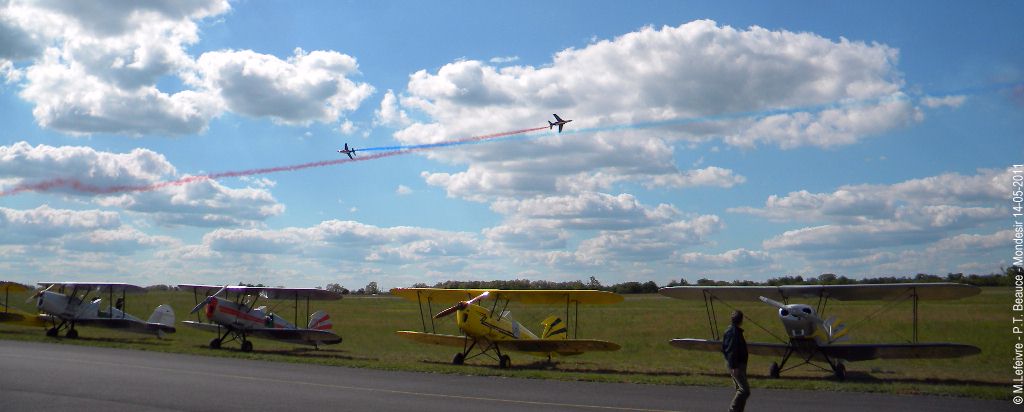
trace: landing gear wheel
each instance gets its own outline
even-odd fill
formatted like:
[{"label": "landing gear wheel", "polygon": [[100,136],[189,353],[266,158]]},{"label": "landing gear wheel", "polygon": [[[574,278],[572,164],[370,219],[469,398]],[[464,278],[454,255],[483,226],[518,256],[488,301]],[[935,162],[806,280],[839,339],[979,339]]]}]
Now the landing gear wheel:
[{"label": "landing gear wheel", "polygon": [[456,365],[460,365],[464,364],[465,359],[465,355],[464,354],[460,352],[455,355],[452,361],[452,364]]},{"label": "landing gear wheel", "polygon": [[219,349],[221,346],[221,339],[217,338],[212,338],[209,343],[209,347],[212,349]]},{"label": "landing gear wheel", "polygon": [[241,350],[244,352],[250,352],[253,350],[253,346],[251,342],[249,341],[243,341],[241,345]]},{"label": "landing gear wheel", "polygon": [[51,337],[57,337],[59,332],[57,328],[55,327],[53,327],[46,330],[46,336]]},{"label": "landing gear wheel", "polygon": [[79,337],[78,333],[76,329],[69,329],[66,333],[66,337],[70,339],[75,339]]},{"label": "landing gear wheel", "polygon": [[499,368],[504,369],[508,369],[511,365],[511,360],[509,356],[507,355],[501,355],[499,359]]},{"label": "landing gear wheel", "polygon": [[840,381],[841,381],[845,380],[846,374],[846,369],[844,364],[842,363],[837,363],[834,373],[835,373],[835,377]]},{"label": "landing gear wheel", "polygon": [[778,364],[774,362],[770,365],[769,372],[769,374],[770,378],[779,378],[780,376],[780,368]]}]

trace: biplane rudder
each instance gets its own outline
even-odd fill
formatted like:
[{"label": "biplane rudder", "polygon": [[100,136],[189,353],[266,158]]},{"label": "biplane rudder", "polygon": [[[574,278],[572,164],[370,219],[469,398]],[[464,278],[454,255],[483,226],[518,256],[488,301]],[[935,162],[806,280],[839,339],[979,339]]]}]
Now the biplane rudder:
[{"label": "biplane rudder", "polygon": [[173,310],[170,305],[162,304],[157,307],[149,318],[148,323],[164,325],[173,327],[175,322],[175,316]]},{"label": "biplane rudder", "polygon": [[543,320],[541,323],[543,330],[541,337],[543,339],[567,339],[567,325],[562,319],[556,316],[552,315]]},{"label": "biplane rudder", "polygon": [[320,310],[314,313],[310,316],[310,320],[308,326],[309,329],[324,330],[328,330],[332,329],[333,325],[330,315],[326,311]]}]

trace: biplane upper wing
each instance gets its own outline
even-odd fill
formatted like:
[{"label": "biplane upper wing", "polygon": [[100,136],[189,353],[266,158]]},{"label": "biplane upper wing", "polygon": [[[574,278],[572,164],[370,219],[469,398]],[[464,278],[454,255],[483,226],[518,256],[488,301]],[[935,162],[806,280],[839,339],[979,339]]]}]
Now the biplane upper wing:
[{"label": "biplane upper wing", "polygon": [[0,291],[5,292],[20,292],[29,291],[30,287],[16,282],[4,281],[0,281]]},{"label": "biplane upper wing", "polygon": [[832,357],[852,361],[860,361],[876,359],[933,359],[965,357],[982,353],[980,348],[970,345],[946,343],[904,343],[902,344],[851,344],[831,345],[819,347],[821,351]]},{"label": "biplane upper wing", "polygon": [[[714,352],[722,353],[722,340],[686,339],[674,339],[670,341],[671,345],[681,349]],[[748,353],[756,355],[771,356],[784,356],[790,345],[779,343],[748,343],[747,346]]]},{"label": "biplane upper wing", "polygon": [[342,299],[343,294],[336,292],[321,289],[309,288],[263,288],[262,292],[264,296],[270,299],[297,299],[322,300],[337,300]]},{"label": "biplane upper wing", "polygon": [[145,293],[146,289],[139,286],[125,283],[97,282],[39,282],[38,285],[43,287],[58,286],[67,288],[67,287],[83,289],[95,289],[105,293],[107,292],[118,293]]},{"label": "biplane upper wing", "polygon": [[683,286],[660,288],[659,293],[669,297],[687,300],[702,300],[709,296],[723,300],[756,300],[761,296],[781,301],[793,298],[816,298],[823,297],[843,301],[866,300],[882,300],[914,295],[920,300],[947,300],[958,299],[979,294],[981,289],[971,285],[951,283],[895,283],[889,284],[812,285],[754,286]]},{"label": "biplane upper wing", "polygon": [[623,296],[611,292],[592,290],[509,290],[487,289],[448,289],[426,288],[397,288],[390,291],[392,295],[414,301],[457,302],[471,299],[485,292],[489,293],[486,299],[505,300],[527,304],[564,304],[568,303],[591,304],[609,304],[623,302]]},{"label": "biplane upper wing", "polygon": [[179,284],[178,288],[184,290],[192,290],[203,294],[215,292],[223,288],[229,293],[254,295],[259,294],[269,299],[295,299],[324,300],[337,300],[343,298],[341,293],[312,288],[287,288],[254,286],[216,285],[192,284]]},{"label": "biplane upper wing", "polygon": [[523,352],[557,353],[563,355],[571,355],[597,351],[616,351],[621,349],[620,345],[610,342],[599,340],[575,339],[515,339],[513,340],[503,340],[493,342],[498,346],[504,349],[511,349]]},{"label": "biplane upper wing", "polygon": [[464,347],[470,343],[470,340],[464,336],[460,336],[441,334],[430,333],[410,331],[397,331],[396,334],[402,337],[416,342],[421,343],[445,346]]}]

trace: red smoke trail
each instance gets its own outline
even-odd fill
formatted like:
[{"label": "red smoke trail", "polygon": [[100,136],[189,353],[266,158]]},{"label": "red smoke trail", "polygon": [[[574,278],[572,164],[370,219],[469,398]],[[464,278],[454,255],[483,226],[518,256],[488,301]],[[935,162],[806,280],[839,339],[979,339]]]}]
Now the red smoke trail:
[{"label": "red smoke trail", "polygon": [[286,172],[356,162],[372,160],[436,148],[448,147],[458,145],[543,130],[542,127],[468,137],[449,141],[420,145],[414,145],[390,151],[360,156],[353,159],[345,158],[313,162],[294,165],[236,171],[230,171],[185,177],[177,180],[161,182],[145,185],[121,185],[101,187],[84,183],[76,179],[68,178],[58,178],[36,183],[18,185],[8,191],[0,192],[0,197],[12,196],[24,192],[43,192],[59,188],[69,188],[79,192],[102,195],[131,192],[147,192],[167,187],[184,185],[198,181]]}]

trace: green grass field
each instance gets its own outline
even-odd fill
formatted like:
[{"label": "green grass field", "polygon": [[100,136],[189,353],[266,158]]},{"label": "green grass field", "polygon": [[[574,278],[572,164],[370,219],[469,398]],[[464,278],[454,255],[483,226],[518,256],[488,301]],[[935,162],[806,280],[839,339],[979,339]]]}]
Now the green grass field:
[{"label": "green grass field", "polygon": [[[621,351],[561,358],[553,368],[530,355],[511,353],[514,369],[498,369],[495,361],[480,357],[460,367],[449,364],[455,349],[411,343],[394,335],[396,330],[422,330],[417,304],[391,297],[347,297],[339,301],[312,302],[312,310],[325,309],[332,315],[335,330],[345,342],[318,350],[266,340],[254,340],[255,352],[241,353],[236,342],[225,344],[225,349],[211,350],[206,347],[213,334],[182,325],[194,303],[191,292],[154,292],[129,297],[127,312],[146,319],[158,303],[171,303],[179,322],[177,333],[164,340],[99,328],[82,327],[80,339],[46,338],[42,329],[0,323],[0,339],[52,342],[231,357],[398,370],[570,380],[580,380],[658,384],[730,386],[720,354],[683,351],[668,346],[670,338],[710,338],[704,303],[675,300],[656,295],[627,296],[625,302],[616,305],[580,307],[580,338],[606,339],[623,345]],[[958,301],[920,303],[920,342],[960,342],[981,347],[982,355],[948,360],[867,361],[848,364],[847,381],[837,382],[826,372],[805,366],[785,373],[781,379],[768,379],[768,366],[778,359],[752,356],[748,371],[752,387],[945,395],[1007,400],[1012,352],[1009,330],[1010,293],[1005,289],[986,288],[981,295]],[[906,342],[912,337],[911,304],[906,301],[876,315],[883,302],[830,303],[826,315],[836,315],[851,326],[849,343]],[[759,303],[735,305],[747,314],[746,333],[748,342],[775,340],[749,321],[758,322],[776,335],[785,335],[772,308]],[[518,307],[510,307],[514,318],[538,333],[540,320],[549,313],[564,315],[564,307]],[[22,304],[28,294],[11,294],[11,305],[30,312],[31,305]],[[457,334],[451,318],[437,322],[437,332]],[[276,312],[292,320],[292,303],[280,302]],[[730,309],[717,305],[719,321],[723,329]],[[300,324],[305,313],[304,302],[300,308]],[[433,306],[435,314],[445,307]]]}]

